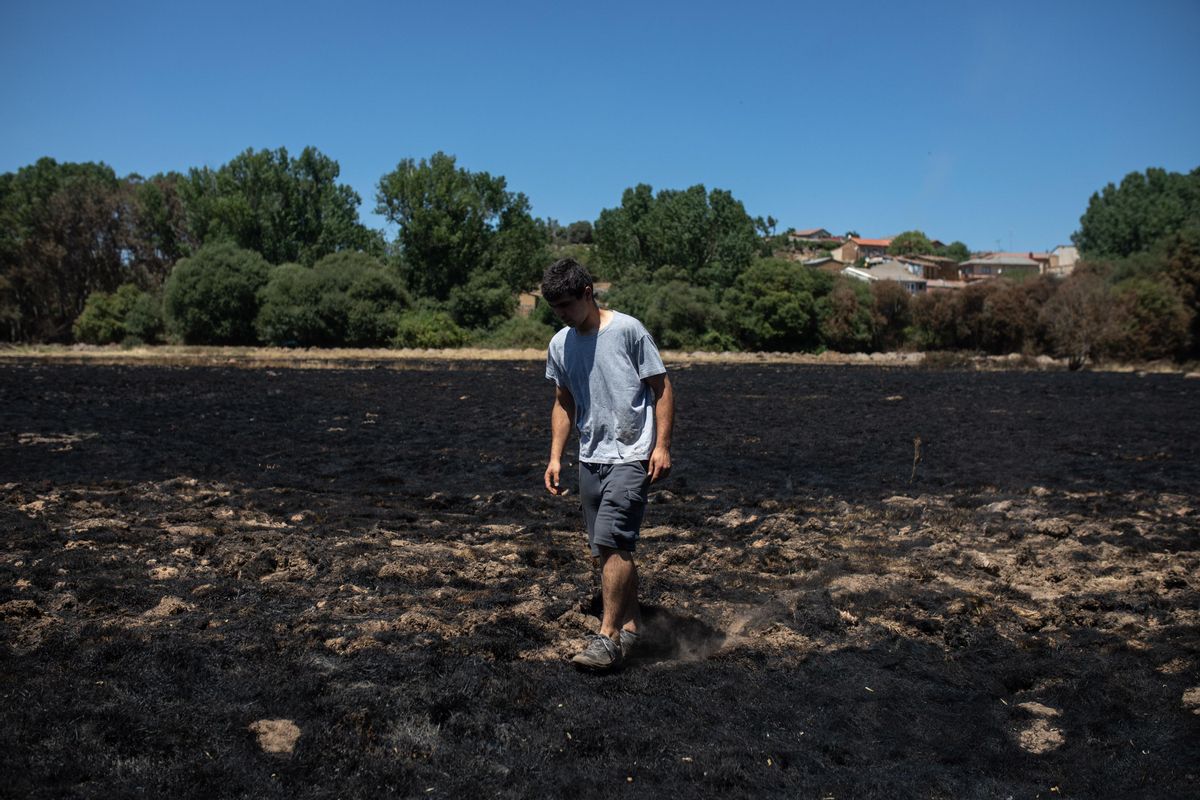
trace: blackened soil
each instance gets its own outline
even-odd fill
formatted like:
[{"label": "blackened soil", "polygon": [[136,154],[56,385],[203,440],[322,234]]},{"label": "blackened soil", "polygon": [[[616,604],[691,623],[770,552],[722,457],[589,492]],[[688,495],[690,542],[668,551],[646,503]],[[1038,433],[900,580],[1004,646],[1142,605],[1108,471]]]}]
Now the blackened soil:
[{"label": "blackened soil", "polygon": [[[673,370],[679,409],[673,476],[655,491],[639,556],[649,628],[643,657],[616,676],[582,676],[564,661],[596,626],[593,569],[582,540],[574,496],[551,498],[541,489],[551,393],[536,363],[428,363],[398,371],[0,365],[0,795],[40,797],[636,797],[763,796],[857,798],[1198,797],[1200,778],[1200,381],[1150,375],[939,372],[845,367],[688,366]],[[287,719],[300,737],[269,754],[252,724]]]}]

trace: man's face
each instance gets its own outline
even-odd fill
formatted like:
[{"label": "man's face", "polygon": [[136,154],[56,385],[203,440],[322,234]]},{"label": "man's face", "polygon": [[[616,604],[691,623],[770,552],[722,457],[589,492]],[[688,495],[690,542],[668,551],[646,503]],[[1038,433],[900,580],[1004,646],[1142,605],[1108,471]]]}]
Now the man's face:
[{"label": "man's face", "polygon": [[593,306],[591,287],[585,287],[582,296],[578,298],[567,296],[550,303],[552,309],[558,318],[566,325],[573,328],[577,327],[585,321]]}]

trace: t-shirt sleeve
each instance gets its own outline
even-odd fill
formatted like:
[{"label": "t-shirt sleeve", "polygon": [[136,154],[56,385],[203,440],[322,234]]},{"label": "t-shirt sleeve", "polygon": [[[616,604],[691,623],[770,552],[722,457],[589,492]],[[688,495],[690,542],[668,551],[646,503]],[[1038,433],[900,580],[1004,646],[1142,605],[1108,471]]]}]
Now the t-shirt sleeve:
[{"label": "t-shirt sleeve", "polygon": [[560,366],[555,358],[554,350],[552,346],[547,350],[547,355],[545,375],[546,379],[554,382],[558,386],[566,386],[566,379]]},{"label": "t-shirt sleeve", "polygon": [[666,369],[654,340],[650,333],[641,327],[637,332],[632,348],[633,362],[637,369],[639,378],[643,379],[666,373]]}]

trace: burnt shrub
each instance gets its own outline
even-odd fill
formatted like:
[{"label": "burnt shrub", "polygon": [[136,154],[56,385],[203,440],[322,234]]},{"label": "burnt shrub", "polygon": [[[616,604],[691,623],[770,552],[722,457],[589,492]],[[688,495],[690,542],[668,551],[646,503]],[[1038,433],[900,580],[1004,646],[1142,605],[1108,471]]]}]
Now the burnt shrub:
[{"label": "burnt shrub", "polygon": [[836,281],[831,292],[818,301],[818,312],[820,316],[820,332],[823,342],[828,348],[841,352],[858,352],[870,350],[875,338],[875,319],[871,292],[867,284],[856,280],[842,278]]},{"label": "burnt shrub", "polygon": [[1114,350],[1118,357],[1129,359],[1157,359],[1182,358],[1189,350],[1191,329],[1195,312],[1186,306],[1175,284],[1162,277],[1140,277],[1123,281],[1114,287],[1115,296],[1123,311],[1121,329],[1116,340]]},{"label": "burnt shrub", "polygon": [[1003,280],[995,281],[991,290],[984,298],[978,321],[979,346],[991,354],[1002,354],[1016,352],[1033,352],[1039,344],[1039,315],[1041,307],[1053,293],[1054,287],[1048,280],[1036,278],[1020,283]]},{"label": "burnt shrub", "polygon": [[887,351],[900,349],[907,343],[908,331],[913,322],[912,308],[913,299],[909,291],[895,281],[874,281],[870,285],[874,315],[875,349]]},{"label": "burnt shrub", "polygon": [[925,350],[944,350],[958,348],[958,299],[956,293],[942,292],[931,293],[927,292],[916,297],[911,304],[911,312],[914,329],[914,340],[919,348]]},{"label": "burnt shrub", "polygon": [[1071,370],[1079,369],[1089,360],[1099,360],[1113,353],[1123,326],[1125,311],[1102,276],[1087,270],[1081,270],[1067,278],[1047,301],[1039,313],[1039,323],[1052,354],[1068,359],[1068,365]]}]

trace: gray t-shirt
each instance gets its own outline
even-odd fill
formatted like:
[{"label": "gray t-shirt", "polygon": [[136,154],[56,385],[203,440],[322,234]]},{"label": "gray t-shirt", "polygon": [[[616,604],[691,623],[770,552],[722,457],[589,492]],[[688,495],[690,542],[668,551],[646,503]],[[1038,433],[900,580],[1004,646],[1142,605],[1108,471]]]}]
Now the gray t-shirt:
[{"label": "gray t-shirt", "polygon": [[568,326],[557,332],[548,348],[546,378],[569,390],[575,400],[575,423],[580,435],[579,458],[581,462],[606,464],[625,463],[648,460],[655,444],[654,393],[642,380],[666,372],[654,340],[639,320],[614,310],[611,321],[597,333],[583,336]]}]

